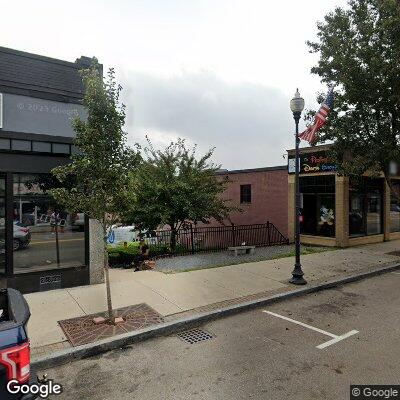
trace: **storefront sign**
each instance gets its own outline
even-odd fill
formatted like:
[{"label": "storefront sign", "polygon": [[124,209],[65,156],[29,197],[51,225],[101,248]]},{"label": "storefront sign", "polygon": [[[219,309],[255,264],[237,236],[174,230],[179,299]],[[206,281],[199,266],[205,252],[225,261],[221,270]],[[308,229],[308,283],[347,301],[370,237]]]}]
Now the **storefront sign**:
[{"label": "storefront sign", "polygon": [[1,128],[6,131],[45,134],[59,136],[74,137],[75,134],[71,124],[73,119],[76,115],[84,120],[86,113],[83,106],[78,104],[66,103],[6,93],[2,95],[3,101],[3,107],[0,106],[3,112],[3,122]]},{"label": "storefront sign", "polygon": [[[326,152],[319,152],[315,153],[305,154],[300,155],[300,173],[313,173],[334,172],[337,170],[337,166],[332,162],[326,154]],[[288,173],[295,173],[295,160],[294,156],[290,156],[288,163]]]}]

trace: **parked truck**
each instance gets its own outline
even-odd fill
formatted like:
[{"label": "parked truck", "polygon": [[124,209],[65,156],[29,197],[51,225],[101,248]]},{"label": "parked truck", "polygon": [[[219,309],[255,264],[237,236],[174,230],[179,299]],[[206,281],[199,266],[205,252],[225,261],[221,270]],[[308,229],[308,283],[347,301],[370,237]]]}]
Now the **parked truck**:
[{"label": "parked truck", "polygon": [[32,394],[12,394],[7,389],[7,383],[13,380],[17,381],[19,385],[29,384],[33,383],[34,379],[30,366],[30,346],[27,331],[27,323],[30,317],[30,312],[27,302],[19,291],[10,288],[6,289],[0,289],[0,400],[32,400],[38,397]]}]

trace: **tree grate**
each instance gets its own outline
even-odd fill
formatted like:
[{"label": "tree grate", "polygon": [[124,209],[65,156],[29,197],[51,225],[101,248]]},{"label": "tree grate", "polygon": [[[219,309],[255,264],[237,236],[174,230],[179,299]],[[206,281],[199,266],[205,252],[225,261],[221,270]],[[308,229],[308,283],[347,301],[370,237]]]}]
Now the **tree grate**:
[{"label": "tree grate", "polygon": [[195,329],[183,332],[177,334],[178,337],[184,341],[190,344],[193,344],[207,340],[209,340],[213,338],[213,336],[209,333],[203,330],[199,329]]}]

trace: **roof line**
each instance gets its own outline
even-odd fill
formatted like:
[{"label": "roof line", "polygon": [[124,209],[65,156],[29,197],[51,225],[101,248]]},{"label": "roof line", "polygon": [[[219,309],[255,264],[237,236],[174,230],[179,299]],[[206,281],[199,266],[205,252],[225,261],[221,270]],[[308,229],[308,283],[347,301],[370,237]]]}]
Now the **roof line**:
[{"label": "roof line", "polygon": [[278,166],[267,167],[255,168],[248,169],[228,170],[221,170],[217,171],[217,174],[222,174],[220,175],[227,174],[234,174],[245,173],[260,172],[264,172],[278,170],[287,170],[287,165],[282,165]]},{"label": "roof line", "polygon": [[78,65],[74,62],[62,60],[50,57],[40,55],[23,51],[4,47],[0,46],[0,52],[11,54],[27,58],[48,62],[56,64],[59,64],[73,68],[78,68]]}]

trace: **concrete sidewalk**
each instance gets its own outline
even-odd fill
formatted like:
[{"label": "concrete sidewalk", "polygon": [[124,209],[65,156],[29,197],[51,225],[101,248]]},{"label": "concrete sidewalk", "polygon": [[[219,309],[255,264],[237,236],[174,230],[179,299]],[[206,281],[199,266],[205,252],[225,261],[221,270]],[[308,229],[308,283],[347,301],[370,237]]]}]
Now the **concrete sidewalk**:
[{"label": "concrete sidewalk", "polygon": [[[181,313],[195,312],[197,308],[209,306],[213,304],[258,294],[286,292],[294,287],[288,284],[294,261],[291,257],[281,259],[241,264],[217,268],[170,274],[153,271],[143,271],[135,273],[131,270],[114,269],[110,271],[112,287],[113,308],[118,308],[145,302],[165,317],[170,318]],[[32,314],[28,327],[32,348],[32,357],[39,357],[47,353],[62,349],[70,346],[64,334],[59,326],[58,321],[106,310],[105,288],[104,284],[35,293],[26,295]],[[325,280],[332,277],[343,276],[380,265],[384,266],[400,262],[400,257],[387,253],[400,250],[400,240],[308,255],[301,257],[306,279],[311,283]]]}]

